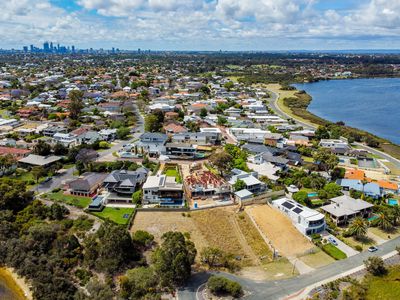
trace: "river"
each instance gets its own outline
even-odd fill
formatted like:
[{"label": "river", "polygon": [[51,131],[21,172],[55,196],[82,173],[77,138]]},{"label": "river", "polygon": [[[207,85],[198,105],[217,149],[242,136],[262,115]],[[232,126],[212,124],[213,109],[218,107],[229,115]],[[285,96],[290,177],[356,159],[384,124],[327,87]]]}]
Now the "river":
[{"label": "river", "polygon": [[352,79],[321,81],[313,83],[295,84],[293,86],[300,90],[305,90],[308,94],[312,96],[312,101],[308,109],[312,113],[325,119],[333,122],[342,121],[347,125],[361,129],[369,132],[400,145],[400,78],[375,78],[373,79]]},{"label": "river", "polygon": [[25,298],[22,291],[18,286],[17,284],[6,270],[0,268],[0,299],[3,300],[21,300],[25,299]]}]

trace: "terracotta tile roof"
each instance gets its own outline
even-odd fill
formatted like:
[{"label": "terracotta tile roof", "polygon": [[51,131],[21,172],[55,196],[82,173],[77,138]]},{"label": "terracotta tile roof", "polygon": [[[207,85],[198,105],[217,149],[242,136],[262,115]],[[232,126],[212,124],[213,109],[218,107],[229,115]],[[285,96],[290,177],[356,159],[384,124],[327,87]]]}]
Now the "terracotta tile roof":
[{"label": "terracotta tile roof", "polygon": [[393,182],[383,180],[379,180],[376,182],[381,188],[385,189],[394,190],[398,190],[398,188],[399,188],[397,184]]},{"label": "terracotta tile roof", "polygon": [[344,178],[349,179],[364,180],[366,179],[365,172],[361,170],[355,169],[351,169],[346,171]]}]

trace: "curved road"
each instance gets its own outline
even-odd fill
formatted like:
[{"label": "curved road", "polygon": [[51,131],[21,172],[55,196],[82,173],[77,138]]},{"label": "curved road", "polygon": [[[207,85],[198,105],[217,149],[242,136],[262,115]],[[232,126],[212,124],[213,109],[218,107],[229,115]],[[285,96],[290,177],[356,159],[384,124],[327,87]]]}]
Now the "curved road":
[{"label": "curved road", "polygon": [[[318,128],[316,126],[299,120],[294,117],[291,116],[286,113],[279,107],[278,103],[279,95],[271,90],[267,90],[271,93],[271,99],[269,102],[270,105],[277,115],[285,119],[293,119],[297,123],[304,127],[306,129],[314,129]],[[358,147],[370,152],[371,153],[379,156],[387,160],[398,168],[400,169],[400,160],[395,158],[388,154],[374,148],[372,148],[363,144],[355,142],[357,143],[353,143],[358,146]]]},{"label": "curved road", "polygon": [[[270,300],[277,299],[283,299],[300,291],[309,286],[322,281],[339,275],[363,265],[364,260],[371,256],[383,256],[395,250],[396,246],[400,245],[400,236],[379,246],[379,250],[375,253],[371,253],[367,251],[358,254],[346,259],[338,261],[306,274],[300,275],[290,279],[263,281],[255,281],[230,274],[220,273],[222,275],[240,283],[245,291],[247,291],[251,294],[245,297],[248,299],[266,299]],[[207,281],[210,275],[217,273],[215,272],[204,272],[194,274],[186,287],[178,291],[179,300],[194,300],[201,299],[197,293],[198,288]]]}]

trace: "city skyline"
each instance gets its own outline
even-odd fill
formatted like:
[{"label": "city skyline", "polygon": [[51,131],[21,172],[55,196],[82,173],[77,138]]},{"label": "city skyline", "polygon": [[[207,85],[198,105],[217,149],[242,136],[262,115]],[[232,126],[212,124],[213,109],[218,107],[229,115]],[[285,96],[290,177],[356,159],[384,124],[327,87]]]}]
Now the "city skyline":
[{"label": "city skyline", "polygon": [[245,1],[233,0],[134,0],[130,1],[82,0],[28,0],[16,1],[6,2],[4,9],[5,14],[0,17],[1,49],[20,49],[37,41],[53,40],[76,46],[81,49],[117,48],[121,49],[188,50],[266,51],[286,50],[391,49],[400,48],[399,29],[400,19],[396,12],[400,10],[400,2],[392,0],[371,0],[367,1],[351,0],[328,1],[324,0],[300,0],[296,1],[280,0]]}]

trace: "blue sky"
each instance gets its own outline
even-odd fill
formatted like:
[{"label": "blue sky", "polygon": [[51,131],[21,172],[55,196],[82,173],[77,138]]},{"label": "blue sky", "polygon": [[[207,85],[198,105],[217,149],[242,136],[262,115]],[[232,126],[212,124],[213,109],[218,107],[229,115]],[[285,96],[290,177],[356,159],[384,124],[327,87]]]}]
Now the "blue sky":
[{"label": "blue sky", "polygon": [[78,48],[105,48],[169,50],[299,50],[354,49],[400,49],[400,0],[394,0],[203,0],[8,0],[3,2],[0,23],[0,48],[20,48],[24,45],[41,45],[47,40],[69,45],[74,45]]}]

